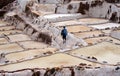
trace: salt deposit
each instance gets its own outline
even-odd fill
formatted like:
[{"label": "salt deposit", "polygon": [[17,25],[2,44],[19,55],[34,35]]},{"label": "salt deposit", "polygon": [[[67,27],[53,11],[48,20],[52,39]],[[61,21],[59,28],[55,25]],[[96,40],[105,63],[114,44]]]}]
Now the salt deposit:
[{"label": "salt deposit", "polygon": [[119,27],[120,25],[115,23],[108,23],[104,24],[101,24],[99,25],[100,24],[96,25],[89,26],[94,28],[97,29],[104,29],[109,28],[109,29],[117,27]]}]

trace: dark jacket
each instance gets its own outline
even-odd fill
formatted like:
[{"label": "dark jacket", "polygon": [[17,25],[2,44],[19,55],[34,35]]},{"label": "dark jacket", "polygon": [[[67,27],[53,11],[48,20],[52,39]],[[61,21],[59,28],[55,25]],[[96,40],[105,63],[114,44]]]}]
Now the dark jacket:
[{"label": "dark jacket", "polygon": [[62,37],[63,36],[67,36],[67,32],[68,34],[67,29],[64,28],[61,32]]}]

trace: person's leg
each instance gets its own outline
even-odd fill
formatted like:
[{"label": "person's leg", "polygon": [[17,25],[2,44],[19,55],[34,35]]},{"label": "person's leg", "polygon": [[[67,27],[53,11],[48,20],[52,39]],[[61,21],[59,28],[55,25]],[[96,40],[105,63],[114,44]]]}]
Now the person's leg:
[{"label": "person's leg", "polygon": [[62,36],[63,42],[64,44],[64,36]]},{"label": "person's leg", "polygon": [[63,39],[63,43],[66,43],[66,36],[64,36]]}]

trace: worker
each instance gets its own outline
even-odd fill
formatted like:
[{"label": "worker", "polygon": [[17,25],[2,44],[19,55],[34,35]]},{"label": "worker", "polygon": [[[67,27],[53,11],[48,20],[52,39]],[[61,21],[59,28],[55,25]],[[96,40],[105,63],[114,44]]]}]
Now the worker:
[{"label": "worker", "polygon": [[66,41],[66,37],[68,32],[67,31],[66,27],[64,26],[61,32],[62,40],[63,38],[63,43],[67,42]]}]

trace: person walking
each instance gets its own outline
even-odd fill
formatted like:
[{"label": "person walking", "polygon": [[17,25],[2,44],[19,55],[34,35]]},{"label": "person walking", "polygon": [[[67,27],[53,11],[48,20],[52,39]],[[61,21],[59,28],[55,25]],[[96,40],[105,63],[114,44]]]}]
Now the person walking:
[{"label": "person walking", "polygon": [[66,27],[64,26],[61,32],[62,40],[63,38],[63,43],[67,42],[66,41],[66,37],[68,33]]}]

